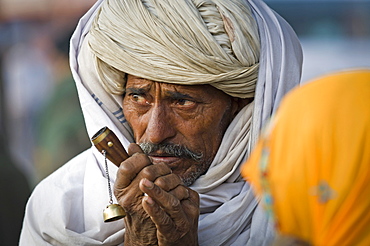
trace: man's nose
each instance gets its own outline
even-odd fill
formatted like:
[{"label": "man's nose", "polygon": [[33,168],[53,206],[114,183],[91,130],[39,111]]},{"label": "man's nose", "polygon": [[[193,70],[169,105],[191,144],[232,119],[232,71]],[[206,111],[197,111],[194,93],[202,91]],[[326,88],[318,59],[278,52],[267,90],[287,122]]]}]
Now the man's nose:
[{"label": "man's nose", "polygon": [[169,139],[173,138],[176,134],[175,126],[173,124],[173,116],[168,108],[164,105],[156,105],[151,108],[145,133],[145,137],[146,141],[157,144]]}]

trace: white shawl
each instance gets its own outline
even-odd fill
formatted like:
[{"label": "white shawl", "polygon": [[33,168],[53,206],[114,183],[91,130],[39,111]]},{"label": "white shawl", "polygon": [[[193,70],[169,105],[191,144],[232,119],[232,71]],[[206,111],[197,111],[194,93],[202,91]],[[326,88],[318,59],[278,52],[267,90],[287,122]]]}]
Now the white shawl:
[{"label": "white shawl", "polygon": [[[199,222],[199,245],[267,245],[273,236],[273,231],[267,217],[257,204],[249,184],[240,178],[240,166],[246,159],[256,141],[261,128],[278,106],[284,94],[300,82],[302,59],[301,47],[295,33],[285,21],[260,0],[248,0],[257,21],[261,40],[261,52],[259,74],[254,103],[244,108],[229,126],[218,152],[208,172],[197,180],[191,187],[200,193],[201,201],[201,214]],[[123,245],[124,225],[123,220],[109,223],[103,223],[102,212],[109,200],[103,156],[93,147],[73,159],[41,182],[34,190],[27,205],[20,241],[20,245]],[[99,0],[81,19],[71,39],[70,62],[73,75],[76,83],[89,137],[93,136],[102,126],[107,126],[114,131],[125,147],[132,141],[131,131],[127,125],[121,109],[113,110],[116,105],[114,101],[101,102],[99,98],[100,88],[87,88],[79,73],[78,54],[96,11],[104,0]],[[112,184],[114,183],[117,167],[109,162],[109,168]]]}]

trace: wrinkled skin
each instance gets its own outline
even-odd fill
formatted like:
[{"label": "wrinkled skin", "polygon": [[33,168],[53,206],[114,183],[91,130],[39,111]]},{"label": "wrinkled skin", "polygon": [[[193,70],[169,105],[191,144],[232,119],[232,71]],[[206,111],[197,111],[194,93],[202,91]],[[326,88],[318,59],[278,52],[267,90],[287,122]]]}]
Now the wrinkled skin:
[{"label": "wrinkled skin", "polygon": [[231,97],[209,85],[187,86],[156,82],[128,75],[126,86],[126,92],[123,102],[123,109],[127,120],[133,130],[136,143],[151,143],[156,144],[165,143],[181,145],[196,153],[201,153],[201,158],[197,160],[182,156],[176,156],[164,153],[161,149],[145,155],[138,144],[131,144],[128,149],[130,157],[120,164],[114,188],[114,193],[119,203],[125,210],[127,214],[125,218],[125,245],[198,245],[199,194],[187,187],[208,169],[217,151],[227,127],[237,112],[245,103],[238,99]]}]

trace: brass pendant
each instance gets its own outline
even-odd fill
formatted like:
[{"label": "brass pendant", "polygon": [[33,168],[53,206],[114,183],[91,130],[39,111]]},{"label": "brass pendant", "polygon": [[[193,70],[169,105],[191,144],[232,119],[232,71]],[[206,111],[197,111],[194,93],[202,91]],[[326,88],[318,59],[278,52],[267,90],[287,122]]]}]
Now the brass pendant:
[{"label": "brass pendant", "polygon": [[124,218],[126,215],[126,213],[122,207],[118,204],[113,204],[113,196],[111,187],[107,161],[108,158],[114,164],[119,167],[121,162],[129,157],[127,153],[120,142],[115,134],[107,127],[104,127],[98,131],[91,139],[95,147],[103,154],[105,163],[106,174],[108,186],[109,198],[109,204],[103,211],[103,216],[104,222],[110,222],[118,220]]},{"label": "brass pendant", "polygon": [[103,214],[104,222],[110,222],[118,220],[125,217],[126,215],[126,214],[123,208],[118,204],[110,204],[104,209]]},{"label": "brass pendant", "polygon": [[110,200],[109,203],[110,203],[103,211],[103,216],[104,222],[110,222],[118,220],[123,218],[127,215],[126,214],[123,208],[118,204],[113,204],[113,199],[112,190],[110,184],[110,180],[109,176],[107,160],[106,155],[106,151],[104,150],[102,150],[102,154],[103,154],[105,158],[105,162],[106,172],[108,184],[108,188]]}]

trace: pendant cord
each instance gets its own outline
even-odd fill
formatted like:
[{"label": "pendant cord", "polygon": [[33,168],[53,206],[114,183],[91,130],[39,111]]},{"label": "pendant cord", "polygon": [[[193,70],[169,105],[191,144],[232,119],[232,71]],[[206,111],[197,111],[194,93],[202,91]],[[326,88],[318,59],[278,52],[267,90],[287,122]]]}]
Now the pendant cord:
[{"label": "pendant cord", "polygon": [[107,161],[106,152],[105,150],[102,150],[102,153],[104,156],[105,165],[107,178],[108,182],[108,187],[110,200],[109,203],[112,204],[113,204],[112,191],[110,183],[110,178],[108,170],[108,165]]}]

